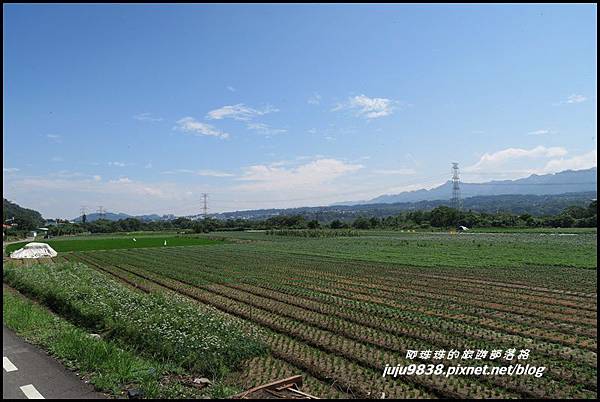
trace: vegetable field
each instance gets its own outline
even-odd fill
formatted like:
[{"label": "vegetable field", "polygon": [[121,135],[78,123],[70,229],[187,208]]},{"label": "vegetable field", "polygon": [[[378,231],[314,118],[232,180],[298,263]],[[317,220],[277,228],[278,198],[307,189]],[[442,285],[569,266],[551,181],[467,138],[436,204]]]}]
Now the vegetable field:
[{"label": "vegetable field", "polygon": [[[220,241],[200,237],[188,236],[180,236],[169,234],[161,236],[138,236],[134,235],[113,237],[102,237],[98,236],[80,237],[73,239],[42,240],[58,252],[82,251],[97,250],[124,249],[159,247],[168,247],[215,244]],[[28,242],[20,242],[6,246],[6,252],[7,254],[24,246]]]},{"label": "vegetable field", "polygon": [[[247,359],[227,381],[242,389],[294,374],[305,373],[305,391],[323,397],[416,398],[595,398],[597,394],[597,325],[596,232],[568,236],[532,233],[459,235],[416,233],[405,234],[380,232],[369,235],[313,239],[255,233],[229,233],[233,241],[210,246],[168,247],[62,253],[56,261],[80,262],[145,293],[177,294],[202,308],[210,308],[241,323],[267,345],[269,354]],[[395,377],[383,377],[384,366],[420,364],[505,367],[518,362],[484,356],[477,359],[434,358],[432,353],[408,357],[407,351],[505,350],[529,350],[528,358],[517,363],[546,368],[543,375],[407,375]]]}]

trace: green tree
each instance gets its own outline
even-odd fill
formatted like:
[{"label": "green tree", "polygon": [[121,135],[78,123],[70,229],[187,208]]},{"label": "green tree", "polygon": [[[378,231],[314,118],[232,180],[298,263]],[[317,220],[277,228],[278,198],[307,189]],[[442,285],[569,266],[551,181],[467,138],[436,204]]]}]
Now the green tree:
[{"label": "green tree", "polygon": [[361,216],[361,217],[356,218],[353,223],[352,226],[357,229],[370,229],[371,225],[370,221],[366,218]]},{"label": "green tree", "polygon": [[318,220],[310,220],[307,225],[309,229],[316,229],[320,228],[320,224]]}]

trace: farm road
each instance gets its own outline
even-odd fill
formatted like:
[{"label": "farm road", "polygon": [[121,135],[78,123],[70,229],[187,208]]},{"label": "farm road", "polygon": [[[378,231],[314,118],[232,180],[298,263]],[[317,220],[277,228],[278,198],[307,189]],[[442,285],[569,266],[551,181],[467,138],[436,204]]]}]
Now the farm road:
[{"label": "farm road", "polygon": [[69,399],[100,399],[106,397],[94,391],[92,386],[84,383],[75,374],[64,367],[56,360],[34,346],[24,341],[3,325],[3,399],[56,399],[60,398]]}]

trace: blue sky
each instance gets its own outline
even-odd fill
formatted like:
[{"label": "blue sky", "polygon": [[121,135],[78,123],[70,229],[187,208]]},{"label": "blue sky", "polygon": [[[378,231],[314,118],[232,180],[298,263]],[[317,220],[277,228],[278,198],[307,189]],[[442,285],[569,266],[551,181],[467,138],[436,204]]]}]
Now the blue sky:
[{"label": "blue sky", "polygon": [[450,178],[450,162],[459,161],[465,181],[487,181],[596,166],[596,48],[597,26],[595,5],[412,6],[408,5],[61,5],[4,5],[3,196],[40,211],[47,217],[75,217],[82,205],[134,214],[149,213],[191,214],[200,212],[202,192],[208,193],[211,212],[260,208],[323,205],[338,201],[369,199],[381,194],[434,186]]}]

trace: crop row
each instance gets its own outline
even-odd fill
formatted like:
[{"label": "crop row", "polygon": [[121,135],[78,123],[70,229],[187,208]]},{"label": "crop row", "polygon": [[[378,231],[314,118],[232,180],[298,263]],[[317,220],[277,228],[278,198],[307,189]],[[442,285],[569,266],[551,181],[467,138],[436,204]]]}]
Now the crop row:
[{"label": "crop row", "polygon": [[[558,394],[571,395],[572,389],[563,390],[556,384],[553,385],[551,380],[543,381],[535,381],[534,383],[529,379],[530,384],[526,384],[527,378],[512,379],[496,378],[494,381],[495,385],[503,386],[520,392],[524,392],[529,395],[539,396],[543,395],[549,389],[554,389],[554,394]],[[219,294],[225,297],[233,298],[239,302],[252,305],[257,309],[262,308],[274,313],[283,311],[286,307],[282,305],[278,306],[267,299],[263,299],[253,300],[252,295],[242,294],[233,294],[231,290],[219,289],[217,285],[211,285],[207,291]],[[323,325],[327,317],[323,316],[312,319],[307,318],[309,314],[299,309],[297,315],[283,314],[287,317],[294,319],[301,320],[307,324],[327,329],[335,333],[340,333],[344,335],[348,338],[356,337],[357,331],[349,331],[343,327],[344,323],[338,320],[334,324],[332,320],[329,320],[329,327]],[[368,337],[356,340],[371,343],[375,340],[377,345],[391,349],[390,344],[397,343],[399,338],[390,337],[385,334],[371,331]],[[373,365],[374,362],[369,360],[358,360],[363,364],[365,364],[373,368],[377,367],[381,360]],[[380,351],[379,353],[383,353],[387,360],[394,359],[401,359],[398,355],[389,354]],[[382,339],[392,343],[387,345],[380,343]],[[352,353],[348,358],[356,358],[356,353]],[[197,294],[198,288],[191,288]],[[363,329],[357,333],[364,333],[364,327]],[[365,344],[360,346],[364,348]],[[191,290],[187,289],[187,293]]]},{"label": "crop row", "polygon": [[[430,300],[424,297],[417,304],[412,296],[399,294],[391,297],[374,295],[362,289],[334,283],[326,283],[321,286],[313,284],[319,280],[303,280],[303,273],[283,267],[264,266],[262,271],[258,272],[244,268],[242,263],[238,263],[240,267],[233,267],[235,259],[231,259],[229,266],[219,267],[219,263],[212,263],[205,257],[190,256],[186,261],[177,259],[177,255],[162,255],[166,253],[155,253],[151,256],[130,252],[124,252],[125,260],[140,261],[141,266],[149,266],[162,258],[171,262],[177,262],[177,268],[182,269],[187,266],[194,275],[200,274],[198,267],[205,269],[210,266],[218,267],[224,280],[275,282],[279,280],[289,283],[291,277],[295,286],[304,287],[321,292],[361,301],[369,300],[377,303],[410,311],[421,312],[447,319],[457,319],[465,321],[470,324],[481,326],[506,333],[531,337],[548,341],[595,351],[596,347],[595,336],[597,332],[593,329],[577,328],[564,323],[554,323],[546,319],[540,319],[487,309],[456,305],[456,303]],[[272,269],[277,271],[276,276],[268,276]]]},{"label": "crop row", "polygon": [[[358,299],[346,298],[344,294],[331,294],[332,290],[328,288],[317,288],[318,291],[307,289],[312,286],[304,284],[278,285],[270,281],[246,279],[247,283],[279,292],[289,301],[294,296],[297,304],[299,299],[303,308],[327,308],[326,313],[331,314],[335,313],[355,316],[360,313],[365,314],[367,320],[376,323],[384,319],[391,319],[402,323],[402,331],[403,335],[425,340],[436,340],[439,344],[441,339],[445,339],[451,334],[458,334],[452,341],[466,338],[472,342],[477,340],[498,343],[514,342],[510,346],[518,345],[527,346],[535,346],[536,353],[542,353],[595,365],[595,355],[579,349],[572,349],[552,344],[546,344],[539,341],[532,345],[532,339],[508,335],[506,331],[494,331],[449,319],[445,316],[439,317],[432,317],[430,312],[415,312],[415,306],[408,305],[401,309],[388,306],[389,300],[379,300],[371,301],[366,296]],[[193,273],[177,264],[169,268],[171,261],[162,263],[156,258],[151,261],[147,261],[138,255],[124,257],[105,254],[98,254],[94,257],[109,263],[114,259],[127,262],[164,275],[168,275],[173,272],[181,272],[182,278],[209,283],[229,283],[240,285],[240,281],[231,281],[227,279],[227,269],[209,267],[206,263],[201,270],[199,264]],[[372,320],[373,315],[380,316],[379,320]]]}]

